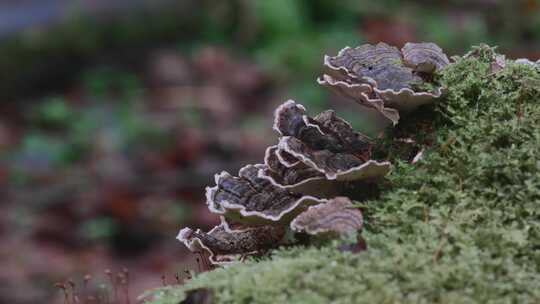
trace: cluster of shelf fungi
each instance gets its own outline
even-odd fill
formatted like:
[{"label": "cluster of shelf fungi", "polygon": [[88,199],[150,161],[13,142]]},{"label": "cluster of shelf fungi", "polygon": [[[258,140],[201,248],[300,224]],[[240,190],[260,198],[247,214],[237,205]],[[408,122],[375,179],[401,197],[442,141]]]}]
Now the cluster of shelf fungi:
[{"label": "cluster of shelf fungi", "polygon": [[[291,242],[290,234],[328,238],[354,234],[361,231],[363,224],[362,213],[345,194],[352,187],[359,191],[383,179],[391,168],[391,162],[372,159],[373,140],[354,130],[349,123],[329,109],[311,118],[303,106],[289,99],[275,110],[273,127],[279,136],[278,143],[267,148],[263,163],[246,166],[240,169],[236,177],[224,171],[215,176],[215,186],[206,188],[207,205],[210,211],[220,216],[221,223],[208,232],[186,228],[181,230],[177,238],[191,250],[206,257],[212,264],[221,265],[237,262],[249,255],[258,254]],[[383,43],[375,45],[366,44],[355,48],[346,47],[333,57],[324,56],[324,73],[317,82],[365,107],[372,108],[396,126],[400,118],[399,114],[409,112],[422,105],[431,103],[443,96],[444,90],[434,82],[434,73],[450,63],[448,58],[437,45],[430,43],[407,43],[401,50]]]}]

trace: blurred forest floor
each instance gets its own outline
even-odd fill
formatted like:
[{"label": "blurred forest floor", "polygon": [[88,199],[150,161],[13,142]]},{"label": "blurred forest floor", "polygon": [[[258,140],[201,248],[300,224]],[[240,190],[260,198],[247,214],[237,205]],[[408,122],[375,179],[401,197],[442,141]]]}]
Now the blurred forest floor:
[{"label": "blurred forest floor", "polygon": [[[39,9],[18,9],[11,22],[3,17],[0,23],[0,183],[0,295],[0,303],[60,303],[61,295],[52,285],[70,277],[80,282],[85,274],[92,274],[99,281],[105,281],[103,270],[128,267],[132,274],[132,297],[148,288],[160,285],[162,274],[172,281],[175,273],[194,266],[194,258],[174,239],[179,228],[185,225],[209,227],[218,220],[208,213],[204,201],[204,187],[212,183],[214,174],[224,169],[234,174],[242,164],[260,162],[266,146],[276,141],[271,129],[273,108],[289,97],[305,105],[312,113],[331,107],[368,134],[369,117],[352,104],[328,94],[315,84],[324,54],[334,54],[344,46],[383,41],[399,47],[408,41],[434,41],[451,54],[460,54],[471,45],[483,42],[496,45],[511,58],[526,57],[536,60],[540,55],[540,3],[536,1],[458,0],[438,1],[436,6],[430,1],[347,1],[303,0],[158,1],[139,1],[109,9],[105,1],[77,1],[78,5],[68,7],[59,0],[49,13]],[[30,11],[42,17],[28,23]],[[34,1],[21,1],[30,8]]]}]

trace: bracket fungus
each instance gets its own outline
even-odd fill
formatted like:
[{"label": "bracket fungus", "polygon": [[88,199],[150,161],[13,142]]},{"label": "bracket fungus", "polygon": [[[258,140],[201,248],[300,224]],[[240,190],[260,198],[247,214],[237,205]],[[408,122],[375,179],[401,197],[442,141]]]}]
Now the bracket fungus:
[{"label": "bracket fungus", "polygon": [[281,241],[285,234],[285,228],[278,226],[267,226],[255,227],[245,231],[237,232],[228,231],[222,224],[215,227],[207,233],[203,232],[199,229],[195,231],[190,228],[183,228],[178,234],[177,239],[183,243],[190,251],[208,253],[211,264],[222,265],[241,260],[244,256],[277,247],[281,244]]},{"label": "bracket fungus", "polygon": [[[284,151],[278,149],[277,145],[268,147],[265,153],[265,162],[266,166],[261,168],[258,173],[258,177],[268,180],[274,186],[283,188],[294,193],[300,193],[317,197],[321,197],[334,196],[340,193],[342,189],[333,183],[328,181],[324,175],[317,170],[308,166]],[[289,166],[283,164],[286,162]]]},{"label": "bracket fungus", "polygon": [[[345,47],[335,57],[325,56],[324,61],[325,73],[317,80],[319,84],[329,88],[341,95],[352,99],[362,105],[375,109],[396,125],[399,119],[399,111],[409,112],[424,104],[428,104],[441,97],[444,89],[433,83],[433,73],[449,64],[449,60],[439,47],[433,43],[407,43],[401,50],[384,43],[379,43],[375,45],[366,44],[355,48]],[[432,86],[432,89],[425,89]]]},{"label": "bracket fungus", "polygon": [[[362,213],[353,207],[349,198],[341,196],[355,183],[369,181],[366,185],[376,183],[390,171],[390,162],[371,159],[373,142],[370,138],[354,130],[351,125],[331,110],[324,111],[313,117],[308,115],[305,107],[290,99],[275,109],[273,129],[279,134],[279,144],[267,147],[263,164],[246,165],[234,176],[224,171],[215,175],[215,186],[206,188],[206,201],[210,212],[220,215],[221,223],[208,232],[186,228],[181,230],[178,237],[191,251],[208,254],[212,264],[226,264],[240,260],[247,255],[263,252],[285,243],[287,232],[329,236],[344,236],[360,230],[363,224]],[[446,64],[445,55],[438,53],[434,45],[406,46],[405,58],[397,49],[384,44],[373,46],[367,45],[354,49],[346,48],[335,58],[326,57],[327,68],[333,69],[331,75],[324,75],[323,79],[332,80],[336,77],[347,86],[346,92],[358,93],[357,97],[364,102],[372,102],[396,122],[399,116],[397,110],[386,108],[385,90],[392,92],[412,91],[416,82],[421,81],[426,73],[430,73]],[[357,185],[354,193],[367,190]]]},{"label": "bracket fungus", "polygon": [[326,235],[330,236],[339,235],[348,235],[356,232],[362,228],[363,224],[363,219],[361,211],[355,208],[349,199],[345,197],[337,197],[326,203],[309,207],[306,211],[302,213],[291,222],[291,230],[299,232],[304,232],[311,235]]},{"label": "bracket fungus", "polygon": [[412,68],[414,72],[425,73],[432,73],[443,68],[450,63],[449,60],[440,47],[433,43],[406,43],[402,49],[403,59],[405,65]]},{"label": "bracket fungus", "polygon": [[283,137],[289,136],[294,137],[320,150],[325,149],[336,152],[354,151],[358,153],[367,153],[370,147],[369,138],[353,130],[349,123],[336,116],[334,111],[330,110],[325,111],[313,118],[308,116],[304,107],[292,100],[288,100],[283,104],[279,106],[275,112],[274,123],[273,128]]},{"label": "bracket fungus", "polygon": [[[192,251],[208,253],[212,264],[225,264],[239,260],[240,257],[263,251],[283,244],[282,239],[287,230],[310,234],[316,234],[313,227],[319,225],[331,234],[341,235],[353,230],[361,228],[362,218],[359,210],[344,208],[350,205],[350,201],[343,197],[335,198],[344,192],[344,186],[356,181],[380,179],[390,171],[390,162],[370,160],[372,141],[366,136],[353,130],[350,124],[336,115],[334,111],[327,110],[312,118],[308,116],[304,107],[290,99],[276,109],[273,128],[280,134],[279,144],[266,148],[264,164],[247,165],[240,169],[236,177],[224,171],[215,175],[215,186],[206,188],[206,198],[208,207],[211,212],[220,215],[221,223],[207,233],[189,228],[182,229],[177,237]],[[313,209],[314,205],[320,206]]]},{"label": "bracket fungus", "polygon": [[[324,175],[327,180],[350,181],[377,178],[386,175],[390,168],[390,163],[371,160],[371,144],[368,137],[353,130],[349,123],[335,115],[335,112],[331,110],[325,111],[313,118],[307,116],[305,108],[291,100],[279,106],[275,113],[274,128],[281,136],[275,152],[277,157],[285,167],[296,166],[298,161],[310,168]],[[287,155],[289,159],[284,161],[279,155]],[[268,156],[267,161],[273,159]]]},{"label": "bracket fungus", "polygon": [[365,161],[361,158],[352,153],[334,153],[328,150],[317,150],[310,147],[306,144],[298,139],[293,137],[282,137],[277,147],[293,155],[312,168],[324,174],[328,180],[347,181],[353,181],[367,179],[373,179],[381,177],[387,174],[390,169],[390,162],[380,162],[373,160],[369,160]]},{"label": "bracket fungus", "polygon": [[259,170],[264,169],[266,165],[248,165],[240,169],[238,177],[235,177],[226,172],[215,175],[216,186],[212,187],[207,187],[206,192],[207,203],[211,212],[219,214],[236,222],[245,224],[256,225],[278,224],[282,221],[288,222],[306,206],[320,203],[321,201],[314,197],[291,192],[281,187],[274,185],[269,181],[258,176]]}]

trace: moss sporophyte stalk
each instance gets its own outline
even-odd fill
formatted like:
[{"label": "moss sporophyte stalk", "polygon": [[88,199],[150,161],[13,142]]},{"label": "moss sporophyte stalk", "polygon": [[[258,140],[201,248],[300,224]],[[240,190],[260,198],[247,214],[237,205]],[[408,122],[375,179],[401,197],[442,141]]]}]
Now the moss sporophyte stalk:
[{"label": "moss sporophyte stalk", "polygon": [[[398,69],[376,66],[368,74],[340,68],[342,80],[350,87],[363,88],[355,101],[364,106],[373,108],[391,121],[399,119],[397,125],[388,127],[383,138],[371,139],[348,129],[345,121],[287,111],[282,125],[280,136],[289,138],[286,145],[277,146],[257,173],[257,179],[270,175],[274,183],[264,178],[271,191],[256,190],[257,202],[244,200],[240,191],[236,201],[219,195],[220,182],[211,198],[229,225],[228,236],[244,232],[258,241],[229,251],[206,241],[213,233],[199,232],[197,239],[217,256],[242,253],[242,249],[254,249],[258,254],[235,263],[196,275],[185,283],[149,291],[143,298],[150,303],[259,303],[540,303],[540,161],[540,67],[535,63],[505,59],[492,48],[482,45],[440,67],[432,62],[436,48],[421,45],[419,52],[426,54],[414,67],[407,63]],[[332,203],[335,196],[348,196],[351,206],[346,215],[325,218],[312,211],[309,216],[301,215],[316,206]],[[410,108],[410,104],[399,106],[405,99],[414,104],[417,92],[407,82],[418,77],[431,86],[441,88],[444,94]],[[263,227],[289,230],[280,241],[271,242],[270,251],[253,232]],[[290,185],[309,184],[326,185],[325,191],[311,192],[311,201],[291,190]],[[327,226],[329,233],[308,233],[307,229],[293,230],[289,223],[299,216],[307,222],[303,227]],[[381,94],[378,85],[397,73],[401,75],[388,85],[397,86],[391,94]],[[361,238],[367,245],[367,250],[351,251],[343,244],[356,244]],[[230,177],[233,181],[257,185],[257,180],[245,176]],[[379,164],[371,177],[366,179],[366,163],[371,161]],[[281,207],[266,202],[265,196],[278,197],[283,197]],[[351,168],[359,168],[350,180],[338,178]],[[387,56],[396,52],[385,45],[384,51],[373,56]],[[418,66],[436,66],[429,76]],[[412,93],[399,98],[397,93],[407,86]],[[361,219],[361,231],[355,232],[354,219]],[[276,212],[282,216],[279,220],[268,219]],[[389,172],[382,170],[387,162],[393,166]],[[245,245],[246,237],[232,241]],[[303,187],[302,192],[323,188]],[[377,106],[369,103],[374,99],[379,100]],[[310,204],[295,203],[302,199]],[[243,207],[230,208],[235,203]]]}]

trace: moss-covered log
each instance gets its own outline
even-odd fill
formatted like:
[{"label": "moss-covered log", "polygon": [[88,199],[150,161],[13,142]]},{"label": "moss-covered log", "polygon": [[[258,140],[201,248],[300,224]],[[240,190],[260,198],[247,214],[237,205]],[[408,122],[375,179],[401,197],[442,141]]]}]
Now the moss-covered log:
[{"label": "moss-covered log", "polygon": [[[172,286],[149,292],[148,304],[181,304],[190,290],[201,289],[210,291],[214,303],[536,303],[540,302],[540,182],[540,71],[538,67],[507,61],[505,67],[498,71],[492,67],[496,54],[490,47],[473,48],[471,56],[458,58],[440,74],[440,80],[448,89],[448,96],[432,108],[425,108],[402,118],[400,130],[388,133],[429,132],[430,143],[421,160],[415,164],[394,161],[395,167],[389,178],[389,185],[376,200],[362,203],[367,225],[362,234],[368,245],[368,250],[355,254],[340,251],[334,243],[316,247],[297,247],[273,251],[269,257],[199,274],[181,286]],[[423,124],[430,124],[422,128],[406,128],[420,116]],[[426,139],[425,133],[416,138]]]}]

